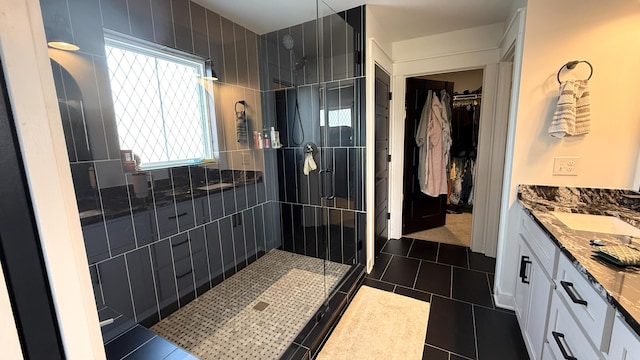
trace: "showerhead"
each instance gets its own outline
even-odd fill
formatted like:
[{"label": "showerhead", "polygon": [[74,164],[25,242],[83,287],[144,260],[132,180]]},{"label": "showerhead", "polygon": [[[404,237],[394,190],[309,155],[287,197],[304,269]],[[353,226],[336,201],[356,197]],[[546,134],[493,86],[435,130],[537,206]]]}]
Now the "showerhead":
[{"label": "showerhead", "polygon": [[283,45],[287,50],[291,50],[294,48],[295,42],[293,37],[289,34],[284,34],[281,40]]}]

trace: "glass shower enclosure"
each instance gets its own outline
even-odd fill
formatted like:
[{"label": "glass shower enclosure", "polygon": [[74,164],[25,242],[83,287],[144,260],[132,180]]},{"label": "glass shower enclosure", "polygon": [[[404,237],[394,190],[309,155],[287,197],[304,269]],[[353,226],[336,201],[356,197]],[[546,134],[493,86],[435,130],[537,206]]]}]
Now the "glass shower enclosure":
[{"label": "glass shower enclosure", "polygon": [[264,122],[280,132],[282,148],[266,153],[267,173],[275,174],[274,189],[279,226],[274,237],[283,239],[281,249],[323,260],[324,292],[325,304],[342,277],[345,268],[361,261],[362,241],[364,237],[364,157],[365,135],[364,112],[364,84],[362,56],[363,7],[337,13],[323,1],[317,1],[317,19],[268,33],[261,37],[262,75]]},{"label": "glass shower enclosure", "polygon": [[[137,326],[145,326],[190,351],[219,351],[234,341],[211,336],[223,325],[236,324],[238,329],[252,328],[238,317],[279,307],[304,308],[304,318],[295,320],[298,328],[320,316],[354,264],[364,263],[365,218],[364,211],[365,122],[364,117],[364,6],[337,12],[321,0],[304,0],[294,6],[304,20],[261,35],[191,1],[154,0],[152,7],[148,2],[104,0],[98,2],[66,1],[40,1],[48,40],[61,31],[67,32],[81,49],[77,52],[49,49],[53,74],[93,288],[105,345]],[[152,168],[134,161],[142,151],[127,143],[121,126],[125,118],[139,128],[132,137],[139,141],[153,138],[156,145],[168,144],[161,152],[171,152],[170,135],[182,136],[182,143],[196,143],[196,138],[211,147],[201,158],[190,156]],[[303,279],[285,290],[297,291],[301,303],[261,299],[273,290],[265,278],[271,271],[274,284],[282,285],[281,278]],[[158,58],[203,69],[183,77],[179,71],[158,71]],[[135,96],[116,94],[113,74],[127,66],[121,88],[145,84]],[[182,314],[200,314],[210,313],[195,323],[181,323]],[[282,146],[272,147],[271,131],[279,133]],[[203,100],[191,108],[185,105],[190,98]],[[183,97],[171,96],[179,82]],[[175,134],[153,132],[171,126]],[[273,268],[262,261],[276,255]],[[287,320],[277,318],[276,325],[289,326]],[[139,59],[128,66],[123,59]],[[133,53],[114,59],[115,53]],[[209,308],[193,310],[203,302]],[[231,302],[221,306],[227,294]],[[185,81],[172,82],[174,76]]]}]

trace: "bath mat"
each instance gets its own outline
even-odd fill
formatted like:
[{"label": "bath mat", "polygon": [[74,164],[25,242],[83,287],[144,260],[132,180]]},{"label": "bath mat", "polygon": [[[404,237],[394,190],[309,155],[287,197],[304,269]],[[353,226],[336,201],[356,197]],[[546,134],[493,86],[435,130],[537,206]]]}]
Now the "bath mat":
[{"label": "bath mat", "polygon": [[319,354],[316,360],[329,360],[346,359],[350,360],[371,359],[400,359],[405,360],[422,359],[430,307],[430,303],[369,287],[362,286],[347,309]]}]

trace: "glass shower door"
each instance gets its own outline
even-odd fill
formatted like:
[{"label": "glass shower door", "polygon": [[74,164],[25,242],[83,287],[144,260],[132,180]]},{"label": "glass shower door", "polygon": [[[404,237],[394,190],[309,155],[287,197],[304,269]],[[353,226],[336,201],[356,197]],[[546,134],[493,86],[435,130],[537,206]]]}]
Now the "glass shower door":
[{"label": "glass shower door", "polygon": [[318,6],[318,49],[320,59],[318,69],[319,124],[320,142],[318,146],[320,193],[321,203],[320,207],[321,219],[319,226],[323,240],[326,302],[352,265],[359,261],[357,228],[364,218],[358,214],[363,208],[364,188],[363,184],[364,164],[364,124],[360,122],[360,116],[364,117],[362,102],[364,78],[360,78],[362,65],[359,57],[363,8],[337,12],[320,0]]},{"label": "glass shower door", "polygon": [[319,297],[324,305],[342,277],[359,258],[356,232],[360,224],[364,229],[363,197],[364,147],[364,126],[360,126],[361,102],[364,81],[358,56],[362,31],[363,7],[337,13],[323,3],[314,1],[315,19],[266,34],[261,37],[261,54],[264,59],[262,77],[264,123],[267,131],[272,125],[280,134],[282,148],[265,150],[266,175],[275,174],[275,178],[267,179],[267,191],[273,200],[271,224],[275,240],[281,241],[281,250],[306,256],[308,279],[306,288],[308,299]]}]

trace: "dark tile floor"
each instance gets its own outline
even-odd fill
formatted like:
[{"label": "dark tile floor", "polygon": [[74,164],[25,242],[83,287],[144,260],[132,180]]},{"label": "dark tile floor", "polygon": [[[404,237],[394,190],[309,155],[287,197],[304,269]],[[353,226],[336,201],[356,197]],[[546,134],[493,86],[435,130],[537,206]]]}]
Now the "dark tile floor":
[{"label": "dark tile floor", "polygon": [[512,311],[496,308],[491,295],[494,277],[495,260],[480,254],[471,252],[469,248],[407,238],[389,239],[382,251],[376,258],[374,269],[365,279],[363,285],[369,286],[431,302],[431,308],[426,337],[423,359],[434,360],[449,360],[471,359],[475,360],[528,359],[527,353],[515,315]]}]

